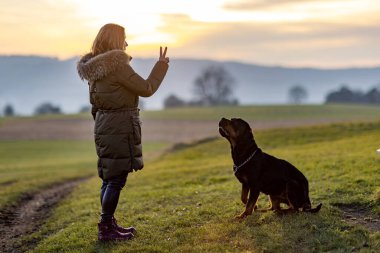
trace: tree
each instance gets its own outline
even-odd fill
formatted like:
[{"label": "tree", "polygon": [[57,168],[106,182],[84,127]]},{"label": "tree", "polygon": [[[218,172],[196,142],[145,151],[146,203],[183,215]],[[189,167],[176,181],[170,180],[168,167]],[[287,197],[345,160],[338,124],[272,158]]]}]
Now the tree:
[{"label": "tree", "polygon": [[164,103],[164,108],[168,108],[181,107],[187,104],[186,103],[186,102],[178,97],[172,94],[165,98]]},{"label": "tree", "polygon": [[15,114],[13,106],[9,104],[7,104],[4,108],[4,116],[14,116]]},{"label": "tree", "polygon": [[363,93],[359,91],[354,91],[347,87],[348,86],[343,85],[338,91],[333,91],[328,94],[326,98],[326,103],[364,103],[365,99]]},{"label": "tree", "polygon": [[376,88],[372,88],[364,95],[366,102],[370,104],[379,104],[380,102],[380,89]]},{"label": "tree", "polygon": [[201,72],[200,76],[195,79],[194,86],[194,93],[197,98],[195,99],[199,100],[201,105],[216,105],[231,104],[233,99],[231,99],[233,91],[232,88],[234,86],[235,82],[234,78],[223,67],[219,66],[210,66],[205,69]]},{"label": "tree", "polygon": [[60,108],[57,106],[52,105],[52,104],[48,102],[40,105],[35,109],[35,115],[53,114],[60,114],[62,113]]},{"label": "tree", "polygon": [[291,103],[296,104],[300,104],[304,102],[307,99],[308,95],[308,94],[305,88],[302,86],[298,84],[296,85],[295,85],[289,89],[289,99]]}]

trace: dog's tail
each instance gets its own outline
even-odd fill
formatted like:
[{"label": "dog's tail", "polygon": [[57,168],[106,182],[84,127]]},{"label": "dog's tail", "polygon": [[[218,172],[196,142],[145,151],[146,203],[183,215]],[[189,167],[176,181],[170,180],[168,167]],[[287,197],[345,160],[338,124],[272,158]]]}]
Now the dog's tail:
[{"label": "dog's tail", "polygon": [[320,208],[321,210],[322,204],[321,202],[317,207],[313,208],[304,208],[303,211],[306,212],[315,213],[319,212]]}]

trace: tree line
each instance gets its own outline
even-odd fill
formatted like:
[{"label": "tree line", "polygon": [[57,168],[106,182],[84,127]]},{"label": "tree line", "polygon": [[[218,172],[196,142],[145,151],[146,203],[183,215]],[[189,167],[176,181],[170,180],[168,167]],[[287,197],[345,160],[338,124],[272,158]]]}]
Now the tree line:
[{"label": "tree line", "polygon": [[[168,108],[190,106],[208,106],[231,105],[238,105],[239,101],[233,95],[234,88],[236,84],[235,80],[230,73],[221,66],[210,66],[205,68],[195,80],[193,84],[193,93],[194,97],[191,101],[186,101],[173,94],[169,95],[164,101],[164,107]],[[301,104],[307,99],[308,95],[307,91],[301,84],[296,84],[290,88],[288,96],[289,96],[289,102],[295,104]]]},{"label": "tree line", "polygon": [[[45,102],[36,107],[34,111],[34,115],[38,115],[55,114],[62,114],[62,111],[60,107],[52,104],[53,103],[47,102]],[[16,112],[14,108],[11,104],[6,104],[3,111],[3,115],[7,117],[16,116]]]},{"label": "tree line", "polygon": [[330,92],[326,97],[326,103],[347,103],[368,104],[380,104],[380,86],[376,87],[374,87],[365,92],[358,90],[352,90],[345,85],[341,85],[343,86],[339,89],[335,91]]},{"label": "tree line", "polygon": [[[192,106],[209,106],[232,105],[239,105],[238,99],[234,97],[234,89],[236,85],[236,79],[222,66],[215,65],[207,67],[201,71],[200,75],[194,80],[192,89],[193,99],[187,101],[173,94],[165,98],[163,102],[165,108]],[[352,90],[343,84],[340,89],[328,93],[325,99],[325,103],[349,103],[372,104],[380,104],[380,84],[364,92],[357,90]],[[302,104],[308,99],[308,90],[301,84],[295,84],[288,90],[288,102],[294,104]],[[48,102],[38,105],[34,111],[34,115],[55,114],[63,114],[60,107]],[[8,104],[3,109],[3,116],[15,116],[15,110],[12,105]],[[90,111],[90,105],[85,105],[78,111],[81,113]],[[140,102],[139,107],[144,107],[144,101]]]},{"label": "tree line", "polygon": [[192,94],[193,92],[193,97],[190,101],[186,101],[173,94],[164,99],[164,107],[167,108],[177,107],[192,106],[208,106],[231,105],[238,105],[239,101],[233,97],[233,89],[236,85],[236,82],[232,75],[224,68],[221,66],[209,66],[202,71],[198,77],[194,80]]}]

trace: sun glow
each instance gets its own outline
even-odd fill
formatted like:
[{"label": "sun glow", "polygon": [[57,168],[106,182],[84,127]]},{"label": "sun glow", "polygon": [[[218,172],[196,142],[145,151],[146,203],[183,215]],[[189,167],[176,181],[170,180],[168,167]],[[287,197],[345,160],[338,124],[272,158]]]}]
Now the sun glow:
[{"label": "sun glow", "polygon": [[[356,0],[335,1],[314,1],[306,2],[290,1],[280,5],[274,5],[266,9],[255,8],[241,9],[226,8],[226,3],[230,3],[233,1],[213,0],[194,0],[190,1],[186,0],[168,0],[162,1],[152,0],[136,1],[110,0],[106,3],[102,1],[80,0],[66,0],[67,3],[75,6],[79,15],[87,21],[87,25],[94,30],[99,29],[103,24],[112,22],[120,24],[126,27],[127,37],[130,44],[147,45],[164,42],[172,46],[177,46],[181,45],[185,38],[189,36],[188,31],[184,31],[177,27],[171,30],[164,27],[170,27],[178,21],[171,19],[170,22],[164,22],[163,17],[169,15],[179,15],[187,16],[191,22],[201,24],[203,23],[205,27],[209,24],[218,23],[233,23],[252,22],[257,23],[300,22],[310,20],[318,20],[323,19],[337,22],[342,19],[346,19],[347,15],[368,11],[368,6],[373,5],[375,0],[363,0],[359,6]],[[191,36],[201,36],[203,29],[196,29],[200,34],[193,33]],[[236,5],[242,1],[235,1]]]},{"label": "sun glow", "polygon": [[[159,28],[165,25],[162,21],[161,16],[164,14],[174,14],[183,11],[185,6],[178,4],[179,1],[170,0],[166,1],[147,0],[141,1],[133,1],[111,0],[106,3],[100,4],[95,4],[96,1],[84,0],[79,1],[75,0],[66,0],[69,2],[76,5],[79,13],[84,17],[90,20],[89,24],[93,29],[98,29],[103,25],[110,22],[122,25],[126,28],[127,38],[130,43],[144,44],[159,43],[163,41],[170,44],[176,44],[176,38],[171,34],[166,34],[159,31]],[[192,4],[188,6],[194,6]]]},{"label": "sun glow", "polygon": [[[159,46],[169,46],[169,56],[247,61],[267,63],[268,59],[272,59],[276,63],[284,62],[288,65],[290,60],[301,62],[301,58],[316,60],[313,52],[323,52],[327,50],[344,64],[351,53],[358,52],[348,60],[358,62],[368,63],[379,62],[377,46],[380,42],[379,30],[380,24],[379,12],[380,5],[378,0],[288,0],[284,1],[254,0],[115,0],[102,1],[98,0],[37,0],[33,1],[21,0],[3,0],[0,9],[0,54],[32,54],[56,56],[64,58],[80,55],[89,51],[92,42],[101,26],[107,23],[116,23],[125,27],[130,53],[135,57],[157,57]],[[303,55],[291,53],[293,49],[305,48]],[[275,50],[272,45],[277,45],[281,52]]]}]

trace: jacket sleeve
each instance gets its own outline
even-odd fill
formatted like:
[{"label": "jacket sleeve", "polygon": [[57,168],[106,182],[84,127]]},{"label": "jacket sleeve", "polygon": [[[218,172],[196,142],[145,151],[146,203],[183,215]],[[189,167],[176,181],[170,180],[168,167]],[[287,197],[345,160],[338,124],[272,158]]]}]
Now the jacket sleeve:
[{"label": "jacket sleeve", "polygon": [[134,71],[130,65],[128,65],[124,68],[122,73],[123,77],[122,85],[135,94],[142,97],[147,97],[151,96],[156,92],[163,80],[167,72],[168,68],[168,64],[160,61],[158,61],[154,66],[148,78],[145,80]]}]

